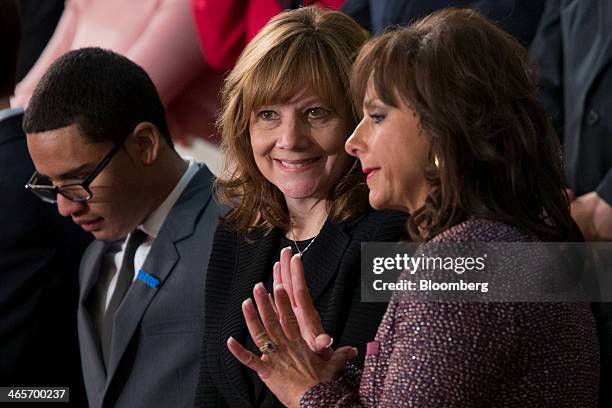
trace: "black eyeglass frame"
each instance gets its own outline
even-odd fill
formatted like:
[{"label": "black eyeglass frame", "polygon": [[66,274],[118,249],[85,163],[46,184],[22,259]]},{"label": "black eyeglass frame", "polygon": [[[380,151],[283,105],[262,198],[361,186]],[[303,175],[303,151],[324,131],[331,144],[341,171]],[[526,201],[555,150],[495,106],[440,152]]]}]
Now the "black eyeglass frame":
[{"label": "black eyeglass frame", "polygon": [[[35,195],[45,202],[53,204],[57,203],[57,193],[72,201],[77,202],[88,202],[93,196],[93,194],[89,187],[95,178],[101,173],[124,143],[117,143],[112,149],[101,161],[94,169],[82,182],[58,186],[34,184],[32,182],[41,175],[36,171],[32,175],[25,187]],[[75,187],[77,186],[82,188],[87,192],[87,196],[83,198],[75,198],[62,191],[69,187]],[[47,191],[49,196],[40,193],[40,191]],[[48,197],[55,196],[55,200]]]}]

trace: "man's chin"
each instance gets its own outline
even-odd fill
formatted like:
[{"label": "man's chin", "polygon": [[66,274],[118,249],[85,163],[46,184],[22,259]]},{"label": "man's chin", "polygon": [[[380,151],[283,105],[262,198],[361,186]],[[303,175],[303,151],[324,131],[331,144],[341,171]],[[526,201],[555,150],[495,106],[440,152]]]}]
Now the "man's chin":
[{"label": "man's chin", "polygon": [[90,233],[93,235],[95,239],[100,240],[108,240],[107,235],[104,231],[100,230],[96,231],[91,231]]},{"label": "man's chin", "polygon": [[95,238],[96,240],[107,241],[115,241],[124,238],[117,233],[112,233],[112,232],[105,229],[101,229],[99,230],[91,231],[91,233]]}]

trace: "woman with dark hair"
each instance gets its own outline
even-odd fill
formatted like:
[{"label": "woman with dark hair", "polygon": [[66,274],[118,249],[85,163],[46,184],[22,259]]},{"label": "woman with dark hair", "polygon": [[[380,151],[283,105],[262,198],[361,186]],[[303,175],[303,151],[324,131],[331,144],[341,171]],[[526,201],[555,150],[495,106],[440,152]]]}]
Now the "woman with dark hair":
[{"label": "woman with dark hair", "polygon": [[[395,208],[410,211],[409,234],[423,246],[467,242],[531,242],[580,240],[564,191],[558,142],[534,93],[524,50],[517,42],[475,11],[446,9],[433,14],[404,29],[377,37],[363,47],[353,68],[351,83],[356,102],[363,106],[364,118],[346,144],[346,151],[359,158],[367,178],[370,204],[375,208]],[[261,358],[242,347],[236,339],[228,338],[228,347],[237,359],[255,371],[284,404],[291,407],[479,407],[596,407],[599,363],[594,322],[587,303],[523,303],[403,302],[397,297],[390,303],[373,342],[369,343],[363,372],[346,362],[357,350],[342,346],[328,359],[313,353],[302,338],[307,328],[302,321],[317,317],[305,288],[301,260],[296,255],[275,284],[273,301],[260,286],[253,290],[257,307],[245,307],[244,315],[254,342],[271,342],[275,347],[263,349]],[[515,261],[510,253],[507,265]]]},{"label": "woman with dark hair", "polygon": [[[367,34],[348,16],[312,6],[282,13],[271,20],[245,49],[224,85],[220,128],[227,161],[226,169],[216,183],[219,196],[231,209],[217,230],[206,279],[204,340],[199,384],[195,405],[205,407],[272,407],[281,405],[255,374],[243,368],[226,349],[225,340],[229,335],[247,341],[249,333],[242,317],[243,302],[256,282],[272,284],[273,272],[280,273],[279,253],[284,247],[282,260],[288,262],[292,252],[302,254],[309,288],[321,319],[313,324],[312,348],[324,354],[332,341],[329,337],[317,346],[313,336],[327,332],[337,344],[362,344],[375,333],[387,305],[360,302],[360,242],[397,240],[405,231],[406,213],[372,210],[368,204],[365,179],[357,160],[346,153],[344,144],[356,125],[357,118],[348,93],[350,67],[358,50],[367,38]],[[246,346],[255,352],[260,346],[248,341]],[[355,359],[355,364],[362,366],[362,359]]]}]

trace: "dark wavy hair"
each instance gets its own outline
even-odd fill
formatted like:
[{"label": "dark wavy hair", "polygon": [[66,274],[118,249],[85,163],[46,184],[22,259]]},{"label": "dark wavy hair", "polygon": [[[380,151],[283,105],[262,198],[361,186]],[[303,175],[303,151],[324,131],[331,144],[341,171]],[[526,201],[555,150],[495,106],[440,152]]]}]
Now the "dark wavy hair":
[{"label": "dark wavy hair", "polygon": [[[396,107],[400,98],[417,112],[420,117],[422,131],[430,143],[430,165],[424,170],[431,189],[424,206],[413,213],[408,225],[410,235],[415,239],[428,239],[472,216],[492,219],[511,224],[551,241],[582,240],[580,232],[571,217],[563,176],[560,145],[543,108],[537,101],[532,71],[527,52],[515,39],[477,12],[469,9],[444,9],[430,15],[405,28],[375,38],[365,45],[358,56],[352,72],[351,84],[355,104],[361,106],[368,80],[372,79],[377,94],[384,103]],[[418,227],[424,228],[429,236],[421,237]]]}]

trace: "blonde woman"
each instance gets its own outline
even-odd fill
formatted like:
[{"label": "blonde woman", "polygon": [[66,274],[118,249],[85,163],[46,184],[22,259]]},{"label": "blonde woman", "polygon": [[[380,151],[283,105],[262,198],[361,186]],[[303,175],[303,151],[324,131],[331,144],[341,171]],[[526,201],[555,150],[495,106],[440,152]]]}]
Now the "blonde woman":
[{"label": "blonde woman", "polygon": [[[364,175],[356,160],[345,152],[344,144],[356,125],[356,117],[348,92],[348,76],[352,60],[368,36],[352,19],[340,13],[309,7],[283,13],[271,20],[245,49],[224,85],[220,127],[228,164],[225,172],[217,182],[219,197],[232,208],[216,233],[212,255],[206,279],[204,339],[200,380],[196,398],[196,407],[274,407],[282,405],[255,374],[244,369],[228,350],[225,341],[230,336],[240,339],[255,353],[258,349],[253,342],[247,342],[248,331],[242,315],[243,303],[256,283],[270,284],[279,270],[279,251],[301,254],[315,307],[321,317],[311,333],[328,333],[336,344],[365,344],[365,340],[374,334],[386,304],[360,303],[360,243],[366,241],[396,241],[405,229],[405,215],[397,212],[376,212],[369,207]],[[309,340],[313,349],[317,348],[312,335]],[[362,366],[363,359],[354,362]]]}]

